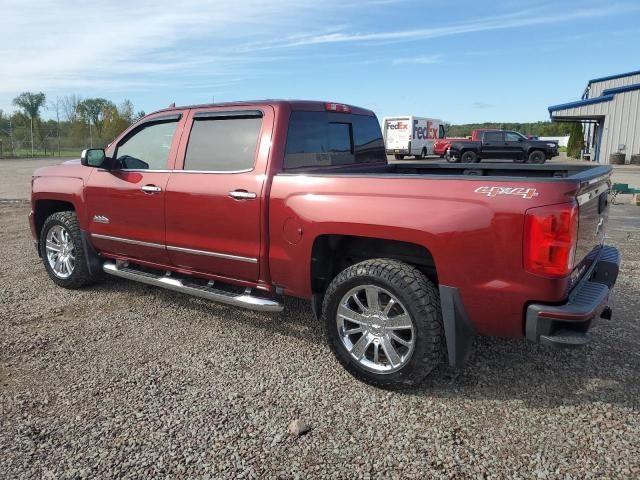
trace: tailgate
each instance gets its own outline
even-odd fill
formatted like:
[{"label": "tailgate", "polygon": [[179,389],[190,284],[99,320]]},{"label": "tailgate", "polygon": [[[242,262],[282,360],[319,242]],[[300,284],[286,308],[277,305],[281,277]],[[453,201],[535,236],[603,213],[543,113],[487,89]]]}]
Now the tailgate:
[{"label": "tailgate", "polygon": [[587,266],[587,257],[590,252],[604,244],[606,228],[608,220],[609,204],[610,174],[593,180],[581,186],[576,197],[579,207],[579,214],[578,235],[574,266]]}]

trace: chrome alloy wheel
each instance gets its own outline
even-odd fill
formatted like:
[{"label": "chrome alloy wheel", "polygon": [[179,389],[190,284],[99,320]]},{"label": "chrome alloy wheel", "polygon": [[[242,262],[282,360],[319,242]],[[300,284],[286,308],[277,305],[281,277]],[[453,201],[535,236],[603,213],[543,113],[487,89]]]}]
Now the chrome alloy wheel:
[{"label": "chrome alloy wheel", "polygon": [[70,233],[61,225],[54,225],[47,233],[45,248],[47,258],[49,265],[56,276],[61,279],[66,279],[70,277],[74,270],[76,261],[75,254],[75,249]]},{"label": "chrome alloy wheel", "polygon": [[362,285],[352,289],[344,295],[339,304],[336,318],[339,336],[343,345],[360,366],[374,373],[387,374],[400,370],[410,359],[414,349],[416,335],[411,317],[407,310],[395,296],[383,288],[373,285]]}]

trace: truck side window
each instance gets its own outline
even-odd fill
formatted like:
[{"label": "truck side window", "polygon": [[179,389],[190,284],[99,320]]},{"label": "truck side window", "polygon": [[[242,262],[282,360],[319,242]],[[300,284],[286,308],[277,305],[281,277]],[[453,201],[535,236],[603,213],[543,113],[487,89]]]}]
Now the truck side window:
[{"label": "truck side window", "polygon": [[284,163],[285,170],[366,163],[379,162],[386,162],[383,139],[376,117],[372,116],[338,113],[296,111],[291,114],[288,131]]},{"label": "truck side window", "polygon": [[440,124],[438,130],[438,138],[445,138],[445,130],[444,125]]},{"label": "truck side window", "polygon": [[184,170],[211,171],[239,171],[252,169],[254,165],[259,135],[262,123],[262,117],[255,115],[250,117],[232,116],[227,117],[221,116],[194,118],[188,142],[184,165]]},{"label": "truck side window", "polygon": [[484,137],[483,136],[484,141],[488,143],[491,142],[493,143],[502,141],[502,133],[500,132],[485,132]]},{"label": "truck side window", "polygon": [[508,142],[518,142],[522,140],[521,136],[513,132],[506,132],[504,133],[505,137],[505,141]]},{"label": "truck side window", "polygon": [[115,156],[121,168],[126,169],[144,169],[159,170],[166,169],[169,154],[174,134],[178,124],[178,120],[144,124],[140,129],[136,130],[125,138],[122,142],[118,144]]}]

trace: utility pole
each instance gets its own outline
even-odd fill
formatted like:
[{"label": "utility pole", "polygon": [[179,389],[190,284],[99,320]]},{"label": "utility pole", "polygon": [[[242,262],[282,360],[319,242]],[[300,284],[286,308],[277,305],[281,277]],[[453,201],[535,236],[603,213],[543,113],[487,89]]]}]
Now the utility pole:
[{"label": "utility pole", "polygon": [[35,156],[34,155],[34,148],[33,129],[33,118],[31,117],[30,131],[31,135],[31,157]]},{"label": "utility pole", "polygon": [[12,123],[12,116],[9,116],[9,133],[10,143],[11,155],[14,155],[13,136]]},{"label": "utility pole", "polygon": [[93,148],[92,133],[91,125],[91,121],[90,118],[88,122],[89,124],[90,142],[90,148]]},{"label": "utility pole", "polygon": [[57,129],[58,156],[60,157],[60,122],[59,115],[60,103],[60,99],[61,98],[57,97],[55,106],[56,106]]}]

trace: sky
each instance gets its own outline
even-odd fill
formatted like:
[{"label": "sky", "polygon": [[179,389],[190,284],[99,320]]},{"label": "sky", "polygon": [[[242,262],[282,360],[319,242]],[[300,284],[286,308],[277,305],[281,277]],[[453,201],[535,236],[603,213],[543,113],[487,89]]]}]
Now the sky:
[{"label": "sky", "polygon": [[[137,109],[150,113],[174,102],[178,105],[270,98],[310,99],[340,102],[373,109],[379,117],[409,114],[443,119],[451,123],[492,122],[528,122],[548,119],[547,106],[579,99],[589,79],[640,69],[640,0],[499,1],[321,0],[127,0],[0,0],[2,24],[0,48],[0,109],[9,112],[15,110],[11,100],[23,91],[45,91],[49,103],[64,95],[107,98],[117,103],[129,98]],[[42,116],[51,118],[54,114],[50,107]]]}]

